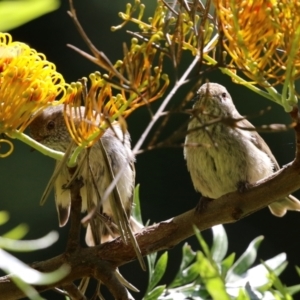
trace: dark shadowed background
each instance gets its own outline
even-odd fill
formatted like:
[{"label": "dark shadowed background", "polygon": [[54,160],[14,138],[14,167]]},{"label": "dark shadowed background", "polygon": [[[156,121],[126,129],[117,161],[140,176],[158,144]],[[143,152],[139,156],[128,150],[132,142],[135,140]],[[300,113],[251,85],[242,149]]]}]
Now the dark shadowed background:
[{"label": "dark shadowed background", "polygon": [[[48,249],[26,254],[15,254],[27,263],[43,260],[54,256],[64,251],[67,228],[59,228],[52,193],[44,207],[39,206],[40,197],[52,173],[54,161],[36,151],[31,152],[29,147],[18,141],[14,141],[15,150],[8,158],[0,160],[0,210],[8,210],[11,216],[8,225],[0,227],[0,234],[20,223],[27,223],[31,229],[27,239],[38,238],[55,229],[60,233],[59,241]],[[143,153],[137,157],[136,168],[137,174],[136,183],[140,183],[142,212],[144,221],[150,219],[151,223],[165,220],[193,208],[199,200],[199,195],[194,190],[184,161],[182,148],[164,148]],[[67,42],[88,51],[67,13],[68,1],[63,0],[60,8],[56,11],[30,22],[23,26],[10,32],[14,40],[26,43],[46,55],[48,60],[55,63],[59,72],[63,74],[68,83],[101,69],[66,46]],[[293,265],[300,265],[300,213],[290,212],[283,218],[272,217],[268,209],[264,209],[234,224],[225,225],[229,240],[229,253],[236,252],[238,256],[244,251],[252,239],[260,235],[265,237],[259,251],[259,257],[265,260],[283,252],[287,253],[289,264],[281,279],[288,285],[296,284],[300,281]],[[75,0],[74,2],[80,22],[97,48],[104,52],[112,62],[122,58],[122,42],[129,42],[131,37],[123,30],[112,33],[109,28],[120,23],[118,12],[125,10],[126,1],[97,0],[83,1]],[[203,78],[226,85],[241,114],[253,114],[271,105],[273,109],[261,117],[249,120],[258,125],[274,123],[290,123],[290,118],[280,107],[244,88],[233,84],[229,78],[216,71],[208,74]],[[281,166],[293,160],[295,147],[293,130],[281,133],[262,134]],[[141,294],[135,298],[140,300],[147,285],[147,273],[141,270],[137,262],[122,267],[121,271],[128,280],[141,290]],[[143,108],[133,113],[128,119],[128,124],[134,146],[150,119],[147,109]],[[161,280],[166,284],[170,282],[178,268],[181,258],[181,244],[169,251],[169,263],[166,276]],[[183,115],[175,115],[165,131],[165,136],[174,130],[188,118]],[[173,102],[178,104],[193,84],[182,87]],[[45,299],[64,299],[53,292],[44,293]],[[190,62],[192,58],[188,52],[184,57],[182,71]],[[188,240],[195,251],[199,245],[194,236]],[[153,10],[156,1],[144,1],[149,11]],[[209,230],[203,233],[209,243],[212,238]],[[169,69],[170,77],[174,83],[173,70]],[[154,110],[162,100],[153,105]],[[130,26],[131,30],[138,31],[136,27]],[[300,197],[299,191],[296,196]]]}]

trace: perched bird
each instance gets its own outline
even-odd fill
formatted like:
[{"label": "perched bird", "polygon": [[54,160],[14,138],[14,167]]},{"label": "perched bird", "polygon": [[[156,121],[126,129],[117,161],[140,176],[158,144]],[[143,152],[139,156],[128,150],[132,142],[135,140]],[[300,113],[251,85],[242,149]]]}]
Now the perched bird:
[{"label": "perched bird", "polygon": [[[230,95],[225,87],[216,83],[207,83],[202,85],[198,91],[198,96],[193,108],[194,113],[188,125],[188,133],[185,140],[184,154],[194,187],[199,192],[206,198],[216,199],[227,193],[235,191],[247,184],[252,184],[272,174],[280,168],[270,149],[260,135],[255,131],[255,127],[247,120],[240,115],[235,106]],[[294,196],[290,195],[283,199],[279,199],[268,207],[274,215],[280,217],[284,216],[287,210],[293,210],[300,211],[300,202]],[[230,126],[223,121],[226,119],[240,119],[235,126]],[[212,122],[218,118],[224,119],[220,121]],[[204,128],[200,126],[207,124]],[[237,127],[246,128],[241,129]]]},{"label": "perched bird", "polygon": [[[142,227],[130,216],[132,208],[133,192],[135,180],[135,173],[134,164],[135,158],[131,150],[130,140],[130,136],[128,132],[123,132],[119,124],[116,121],[111,127],[107,129],[99,141],[98,141],[88,150],[84,151],[79,155],[78,164],[79,172],[78,177],[82,177],[84,185],[81,189],[82,205],[82,211],[90,211],[98,205],[100,195],[100,202],[106,190],[112,181],[109,164],[114,175],[122,170],[121,176],[117,184],[117,190],[125,210],[127,216],[130,220],[131,228],[135,233]],[[32,137],[37,141],[46,146],[55,150],[65,152],[69,146],[72,140],[65,123],[63,112],[63,105],[57,105],[45,109],[34,119],[30,125],[30,132]],[[54,183],[55,193],[55,200],[60,226],[64,226],[67,222],[69,217],[71,200],[70,195],[70,190],[63,188],[70,180],[70,175],[66,166],[63,166],[58,175]],[[102,243],[110,240],[119,235],[115,227],[99,223],[98,233],[92,232],[90,225],[87,228],[86,241],[89,246],[97,244],[95,236],[99,236]],[[113,209],[111,199],[115,195],[112,193],[108,198],[101,203],[99,213],[114,221]],[[82,116],[84,116],[85,107],[80,107]],[[72,116],[78,116],[72,107],[73,111]],[[79,116],[78,119],[73,119],[75,124],[79,122]]]}]

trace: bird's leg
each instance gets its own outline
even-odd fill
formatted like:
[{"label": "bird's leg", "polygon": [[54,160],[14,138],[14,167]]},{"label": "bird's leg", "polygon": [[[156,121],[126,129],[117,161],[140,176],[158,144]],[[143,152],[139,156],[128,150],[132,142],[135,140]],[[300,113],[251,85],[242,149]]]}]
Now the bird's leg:
[{"label": "bird's leg", "polygon": [[71,202],[70,219],[71,223],[69,233],[66,252],[72,252],[76,250],[80,247],[80,240],[81,218],[81,214],[82,200],[80,192],[80,190],[83,185],[82,179],[77,179],[71,182],[73,183],[67,187],[70,189],[71,197]]},{"label": "bird's leg", "polygon": [[241,193],[243,193],[248,190],[251,186],[251,184],[247,181],[239,181],[237,184],[237,190]]},{"label": "bird's leg", "polygon": [[210,202],[214,199],[208,197],[202,196],[201,197],[195,209],[196,213],[200,213],[206,210],[207,207],[209,202]]}]

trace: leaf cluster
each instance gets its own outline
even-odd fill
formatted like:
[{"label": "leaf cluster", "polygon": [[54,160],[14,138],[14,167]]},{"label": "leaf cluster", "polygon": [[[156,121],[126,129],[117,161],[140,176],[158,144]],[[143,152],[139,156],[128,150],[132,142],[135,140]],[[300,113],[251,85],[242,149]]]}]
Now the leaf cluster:
[{"label": "leaf cluster", "polygon": [[[294,286],[286,287],[278,277],[287,268],[286,254],[282,253],[265,261],[261,261],[258,265],[254,266],[253,265],[257,259],[258,248],[263,240],[263,236],[259,236],[252,241],[242,255],[236,259],[235,253],[226,256],[228,248],[228,239],[225,231],[222,225],[212,227],[213,241],[211,248],[208,245],[197,228],[195,228],[195,234],[202,249],[194,252],[186,242],[182,249],[182,260],[178,271],[172,282],[167,285],[158,285],[165,272],[167,267],[168,253],[166,252],[160,256],[156,263],[157,252],[148,256],[149,274],[149,283],[145,296],[142,300],[152,300],[156,299],[165,300],[182,300],[186,299],[201,300],[210,299],[223,300],[235,299],[239,300],[262,299],[293,299],[293,295],[300,291],[300,284]],[[296,269],[299,275],[299,267]]]}]

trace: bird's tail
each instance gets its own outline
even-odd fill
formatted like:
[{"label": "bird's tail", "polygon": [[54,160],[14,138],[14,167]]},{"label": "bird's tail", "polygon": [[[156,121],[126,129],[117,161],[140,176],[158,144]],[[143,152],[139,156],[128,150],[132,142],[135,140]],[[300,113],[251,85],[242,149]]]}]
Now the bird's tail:
[{"label": "bird's tail", "polygon": [[277,201],[268,206],[272,214],[278,217],[282,217],[286,214],[287,210],[298,211],[300,211],[300,201],[295,197],[291,195],[290,195],[285,198]]},{"label": "bird's tail", "polygon": [[[112,241],[114,239],[120,235],[117,228],[113,227],[114,226],[109,226],[109,224],[98,224],[99,232],[97,235],[101,240],[101,244],[106,242]],[[91,227],[90,222],[87,227],[86,236],[86,242],[88,246],[93,246],[97,244],[100,244],[99,242],[95,242],[95,232],[93,235],[93,231]],[[131,216],[129,220],[129,223],[132,230],[133,234],[137,233],[142,230],[144,226],[138,222]]]}]

